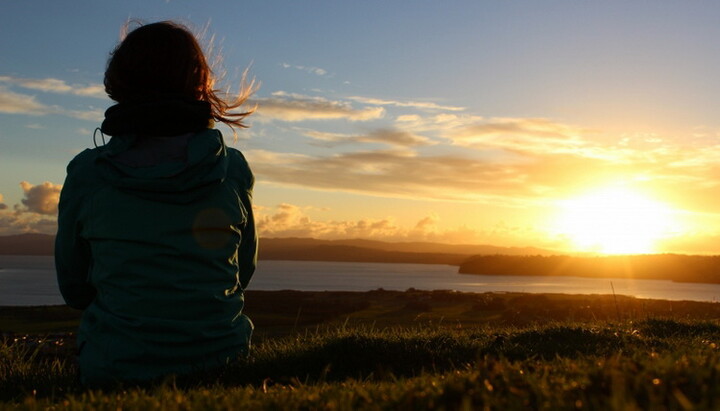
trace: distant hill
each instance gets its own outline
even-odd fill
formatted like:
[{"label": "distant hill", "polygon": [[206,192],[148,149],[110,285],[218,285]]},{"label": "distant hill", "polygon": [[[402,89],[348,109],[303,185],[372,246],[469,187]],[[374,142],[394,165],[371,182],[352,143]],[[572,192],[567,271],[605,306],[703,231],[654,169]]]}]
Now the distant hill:
[{"label": "distant hill", "polygon": [[424,242],[404,242],[398,243],[382,241],[357,239],[343,240],[319,240],[311,238],[262,238],[260,242],[260,252],[275,253],[276,249],[292,250],[297,249],[306,249],[319,246],[327,246],[332,247],[345,246],[376,250],[415,253],[425,253],[456,254],[469,256],[483,254],[524,255],[557,255],[557,252],[533,247],[500,247],[489,245],[465,244],[448,244]]},{"label": "distant hill", "polygon": [[43,234],[33,234],[29,233],[25,234],[6,236],[0,236],[0,255],[53,255],[54,251],[54,244],[55,236]]},{"label": "distant hill", "polygon": [[[404,242],[398,243],[358,239],[338,240],[320,240],[308,238],[262,238],[260,242],[259,259],[264,260],[295,260],[402,263],[425,263],[459,265],[468,258],[475,255],[492,255],[496,254],[513,255],[547,255],[558,254],[551,251],[529,247],[501,247],[486,245],[457,245],[423,242]],[[9,255],[53,255],[54,236],[43,234],[22,234],[9,236],[0,236],[0,254]]]},{"label": "distant hill", "polygon": [[466,274],[494,275],[551,276],[566,276],[668,280],[681,282],[720,283],[720,256],[709,256],[666,254],[650,254],[644,255],[603,256],[589,257],[567,256],[524,256],[490,255],[475,256],[462,263],[459,268],[459,273]]},{"label": "distant hill", "polygon": [[311,244],[295,243],[284,246],[282,241],[260,241],[259,260],[283,260],[316,261],[361,262],[406,263],[459,265],[471,255],[464,254],[442,253],[422,253],[385,250],[337,244]]}]

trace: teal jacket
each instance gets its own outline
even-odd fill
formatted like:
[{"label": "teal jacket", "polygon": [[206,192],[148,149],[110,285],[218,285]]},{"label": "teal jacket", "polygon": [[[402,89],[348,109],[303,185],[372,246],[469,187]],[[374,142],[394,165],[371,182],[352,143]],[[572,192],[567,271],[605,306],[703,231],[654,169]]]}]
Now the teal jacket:
[{"label": "teal jacket", "polygon": [[253,176],[245,159],[239,151],[225,146],[219,130],[207,129],[186,137],[177,158],[157,162],[128,155],[137,144],[134,136],[113,137],[107,145],[82,152],[69,164],[60,199],[55,258],[58,282],[62,295],[69,306],[84,310],[78,334],[80,378],[87,383],[148,380],[170,374],[182,374],[215,367],[247,353],[253,325],[242,313],[244,302],[243,291],[248,285],[256,265],[257,240],[251,205]]}]

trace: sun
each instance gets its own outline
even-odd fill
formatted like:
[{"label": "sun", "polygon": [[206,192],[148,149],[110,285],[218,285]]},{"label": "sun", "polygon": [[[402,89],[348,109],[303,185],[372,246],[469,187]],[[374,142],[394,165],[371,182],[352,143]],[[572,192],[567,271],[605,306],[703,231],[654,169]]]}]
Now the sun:
[{"label": "sun", "polygon": [[560,214],[555,225],[556,232],[569,238],[577,251],[586,251],[607,254],[639,254],[655,252],[656,243],[670,231],[674,224],[672,209],[667,205],[652,199],[636,191],[623,187],[610,187],[595,191],[586,195],[560,202]]}]

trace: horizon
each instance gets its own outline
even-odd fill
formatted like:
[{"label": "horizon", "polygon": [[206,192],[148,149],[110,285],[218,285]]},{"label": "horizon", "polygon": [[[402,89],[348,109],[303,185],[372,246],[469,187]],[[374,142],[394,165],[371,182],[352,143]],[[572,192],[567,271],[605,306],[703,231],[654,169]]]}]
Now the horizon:
[{"label": "horizon", "polygon": [[68,161],[92,143],[92,132],[102,121],[104,110],[112,104],[102,89],[105,61],[127,19],[181,21],[202,34],[202,42],[221,54],[226,86],[235,86],[246,68],[262,84],[253,101],[259,110],[249,118],[251,129],[238,131],[237,142],[227,128],[220,127],[228,144],[244,152],[256,176],[254,208],[262,238],[362,239],[395,243],[410,242],[546,249],[569,253],[720,255],[720,204],[716,199],[716,158],[720,153],[720,123],[712,107],[720,88],[720,53],[712,40],[720,36],[720,4],[589,2],[572,1],[493,3],[465,1],[451,5],[425,4],[415,7],[378,1],[358,3],[315,2],[310,5],[291,2],[239,4],[136,0],[115,4],[60,5],[50,1],[8,4],[0,20],[0,47],[5,58],[0,74],[0,235],[38,232],[54,235],[57,202]]},{"label": "horizon", "polygon": [[[485,255],[510,256],[521,257],[552,256],[556,257],[560,256],[575,257],[628,257],[661,256],[705,257],[720,257],[720,254],[709,253],[705,254],[697,253],[698,254],[666,252],[636,253],[627,253],[627,254],[556,250],[541,248],[533,246],[498,246],[493,244],[465,243],[446,243],[427,241],[412,241],[400,240],[396,241],[388,240],[380,240],[360,238],[323,239],[308,237],[259,237],[260,242],[264,241],[281,240],[313,241],[326,242],[369,242],[386,244],[391,245],[437,245],[449,247],[468,248],[472,247],[485,248],[493,248],[510,250],[517,249],[521,250],[526,249],[534,250],[542,254],[505,254],[501,253],[489,254],[478,252],[478,254],[470,254],[457,251],[456,255],[480,256]],[[25,232],[16,234],[0,234],[0,239],[9,237],[22,236],[38,236],[55,237],[54,233]],[[377,249],[380,251],[394,251],[422,254],[434,254],[432,253],[445,254],[449,252],[445,251],[430,252],[426,251],[411,251],[389,250]],[[362,245],[355,245],[352,247],[363,248]]]}]

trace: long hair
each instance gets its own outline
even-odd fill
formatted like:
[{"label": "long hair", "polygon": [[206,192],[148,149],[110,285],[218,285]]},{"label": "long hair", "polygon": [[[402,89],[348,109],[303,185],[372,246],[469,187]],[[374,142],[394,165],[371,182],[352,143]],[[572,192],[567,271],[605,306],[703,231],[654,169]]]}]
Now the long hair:
[{"label": "long hair", "polygon": [[111,53],[106,68],[104,80],[105,89],[109,97],[119,103],[169,98],[207,101],[210,105],[213,119],[225,123],[235,131],[235,127],[244,128],[248,126],[242,121],[256,109],[234,111],[242,106],[257,88],[254,81],[247,82],[246,71],[243,75],[238,93],[234,96],[215,89],[215,77],[203,51],[196,38],[188,28],[178,23],[169,20],[140,26],[129,32]]}]

